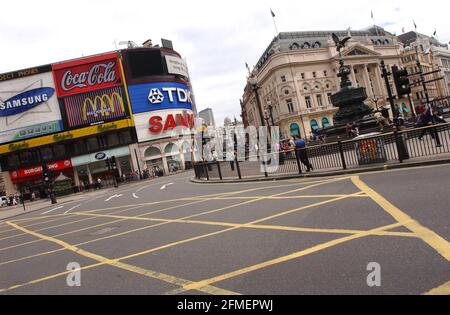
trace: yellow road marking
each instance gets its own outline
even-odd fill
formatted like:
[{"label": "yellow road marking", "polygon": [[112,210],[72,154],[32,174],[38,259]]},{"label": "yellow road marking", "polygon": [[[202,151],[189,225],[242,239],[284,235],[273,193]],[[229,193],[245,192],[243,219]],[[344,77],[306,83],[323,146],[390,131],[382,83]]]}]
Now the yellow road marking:
[{"label": "yellow road marking", "polygon": [[407,228],[417,235],[426,243],[434,249],[449,262],[450,260],[450,243],[433,231],[421,225],[418,221],[414,220],[395,206],[382,196],[368,186],[357,176],[352,176],[352,181],[356,186],[368,195],[381,207],[395,219],[399,222],[406,222],[405,227]]},{"label": "yellow road marking", "polygon": [[[7,224],[24,232],[49,242],[54,243],[68,250],[101,263],[138,274],[178,286],[185,286],[193,283],[191,281],[186,280],[169,275],[145,269],[139,267],[113,260],[104,257],[90,252],[69,244],[63,241],[37,233],[7,221],[6,224]],[[210,294],[233,295],[237,294],[237,293],[210,286],[204,290],[200,291]]]},{"label": "yellow road marking", "polygon": [[[292,196],[270,197],[265,196],[261,196],[235,197],[221,197],[207,198],[210,200],[240,200],[257,199],[262,198],[270,200],[282,200],[301,199],[305,199],[326,198],[335,198],[337,197],[348,196],[343,194],[338,194],[336,195],[308,195]],[[355,198],[367,198],[370,196],[364,195],[358,195],[354,196],[351,197]]]},{"label": "yellow road marking", "polygon": [[[211,221],[184,220],[178,219],[147,218],[143,217],[134,217],[111,215],[76,213],[81,216],[93,216],[103,218],[108,218],[143,221],[158,222],[176,223],[191,224],[206,225],[228,227],[235,227],[252,229],[275,230],[288,231],[305,232],[320,233],[343,234],[355,234],[363,232],[362,230],[338,229],[301,228],[301,227],[280,226],[268,225],[245,224]],[[418,236],[410,232],[393,232],[379,231],[373,235],[382,236],[391,236],[406,237],[417,238]]]},{"label": "yellow road marking", "polygon": [[[85,227],[77,230],[71,231],[56,235],[51,236],[53,237],[57,237],[64,236],[88,230],[95,228],[120,222],[126,221],[126,219],[122,219],[120,220],[115,220],[99,224],[92,226]],[[3,248],[0,249],[0,252],[3,251],[28,245],[43,241],[42,239],[39,239],[27,242],[13,245]],[[199,201],[195,202],[189,203],[182,205],[180,205],[162,209],[157,211],[162,211],[171,210],[178,207],[183,206],[189,205],[201,202],[204,202],[202,201]],[[131,207],[133,208],[129,208],[115,212],[112,213],[119,213],[137,209],[138,207]],[[65,224],[69,225],[72,223],[70,222],[59,226],[67,225]],[[25,235],[28,233],[23,233],[20,235]],[[87,220],[89,219],[82,219],[84,220],[80,220],[80,221]],[[43,230],[47,230],[47,227],[46,229],[41,229]],[[38,230],[37,232],[41,231],[42,230]],[[147,214],[142,214],[145,215]],[[49,251],[52,252],[54,251]]]},{"label": "yellow road marking", "polygon": [[450,281],[449,281],[444,284],[425,293],[425,295],[450,295]]},{"label": "yellow road marking", "polygon": [[[153,225],[124,232],[117,234],[96,239],[75,245],[76,246],[80,246],[96,242],[103,240],[121,236],[131,233],[171,223],[169,222],[164,222],[162,223]],[[142,255],[166,248],[193,241],[194,240],[199,239],[199,237],[196,237],[185,240],[165,245],[162,247],[154,248],[138,254]],[[34,255],[2,263],[0,265],[2,265],[27,259],[45,255],[57,252],[58,250],[54,250]],[[200,236],[200,238],[204,238],[236,229],[244,227],[240,225],[239,227],[233,227],[229,229]],[[182,220],[187,219],[205,214],[206,213],[200,213],[193,215],[178,219],[176,220]],[[212,211],[216,212],[215,211],[223,210],[228,207],[218,209]],[[316,185],[300,188],[303,190]],[[153,213],[147,213],[140,215],[143,216],[148,215]],[[64,233],[63,235],[74,233],[73,231],[68,233]],[[289,191],[281,194],[287,194],[291,192]],[[306,208],[314,206],[315,205],[309,205],[311,206],[306,206]],[[302,208],[298,209],[295,209],[296,212],[302,209]],[[262,221],[266,219],[265,218],[258,220],[258,221]],[[117,221],[123,221],[126,219],[121,219]],[[232,206],[237,206],[241,204],[234,205]],[[346,197],[336,198],[339,199]],[[323,202],[319,203],[323,205]],[[211,211],[207,211],[209,214]],[[257,224],[257,221],[253,222]],[[111,222],[107,223],[111,225]],[[252,222],[248,223],[251,224]],[[328,181],[325,182],[328,183]]]},{"label": "yellow road marking", "polygon": [[[227,232],[233,230],[241,228],[239,227],[232,227],[232,228],[199,236],[165,245],[145,251],[124,257],[115,259],[115,261],[118,261],[143,255],[156,251],[189,242],[199,239]],[[154,225],[147,227],[142,228],[113,235],[90,241],[76,245],[76,246],[80,246],[86,244],[127,234],[141,230],[154,227],[164,225],[169,223],[163,223]],[[273,195],[272,196],[288,194],[294,191],[299,191],[309,189],[309,188],[318,186],[320,185],[312,185],[305,187],[289,191],[279,194]],[[187,219],[193,217],[199,216],[205,213],[201,213],[178,219],[180,220]],[[268,218],[263,218],[253,222],[247,223],[249,224],[261,222],[266,220]],[[329,180],[325,181],[320,181],[321,184],[325,184],[336,181],[338,180]],[[297,209],[293,210],[297,211],[304,209],[315,206],[314,205],[310,205]],[[318,203],[318,204],[322,204],[335,201],[331,200]],[[50,252],[46,253],[34,255],[34,257],[39,256],[50,253]],[[350,196],[336,198],[336,200],[344,199]],[[340,180],[350,178],[348,177],[337,179]],[[218,211],[222,209],[217,209],[212,211],[214,212]],[[291,210],[286,212],[290,213],[294,211]],[[61,275],[62,274],[57,274],[56,277]],[[28,285],[26,284],[22,284],[21,286]],[[361,192],[354,194],[361,194]],[[48,280],[48,277],[44,278]]]},{"label": "yellow road marking", "polygon": [[394,224],[378,228],[337,239],[314,246],[310,248],[281,257],[257,264],[231,272],[194,283],[169,292],[166,294],[173,295],[192,290],[198,290],[205,286],[249,273],[258,270],[295,259],[321,251],[352,240],[369,236],[376,232],[394,228],[404,225],[400,223]]}]

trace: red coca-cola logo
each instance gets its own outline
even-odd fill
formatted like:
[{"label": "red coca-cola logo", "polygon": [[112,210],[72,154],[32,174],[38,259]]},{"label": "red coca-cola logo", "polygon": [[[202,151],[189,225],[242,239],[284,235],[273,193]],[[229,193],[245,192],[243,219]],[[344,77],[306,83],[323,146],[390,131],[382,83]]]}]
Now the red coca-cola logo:
[{"label": "red coca-cola logo", "polygon": [[78,60],[76,63],[72,62],[65,64],[54,65],[55,80],[57,83],[57,92],[59,97],[63,97],[75,94],[89,92],[95,90],[102,89],[119,85],[122,83],[120,69],[117,58],[102,59],[98,57]]}]

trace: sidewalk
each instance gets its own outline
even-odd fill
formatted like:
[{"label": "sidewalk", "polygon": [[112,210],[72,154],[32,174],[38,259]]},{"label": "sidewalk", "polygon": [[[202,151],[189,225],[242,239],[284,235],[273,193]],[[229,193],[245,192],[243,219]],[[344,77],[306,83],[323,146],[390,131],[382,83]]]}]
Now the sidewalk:
[{"label": "sidewalk", "polygon": [[390,161],[386,163],[376,164],[369,166],[352,166],[347,168],[346,170],[333,168],[331,169],[322,169],[306,173],[298,174],[298,172],[279,174],[274,175],[269,173],[267,178],[263,175],[243,177],[240,181],[238,178],[225,178],[221,180],[210,179],[209,181],[201,179],[191,178],[190,181],[194,183],[206,184],[223,183],[255,182],[304,178],[324,177],[337,176],[351,174],[372,172],[406,168],[445,164],[450,164],[450,154],[444,154],[446,155],[441,155],[439,159],[433,156],[420,158],[413,158],[400,163],[397,161]]},{"label": "sidewalk", "polygon": [[0,208],[0,221],[3,220],[23,215],[37,211],[46,209],[51,208],[55,208],[68,203],[72,202],[81,201],[91,196],[96,195],[100,193],[107,193],[116,189],[112,187],[110,188],[106,188],[101,190],[97,190],[86,192],[74,194],[67,196],[61,197],[57,197],[57,204],[52,205],[50,199],[39,200],[32,202],[25,202],[25,211],[24,211],[23,203],[13,207],[8,207]]}]

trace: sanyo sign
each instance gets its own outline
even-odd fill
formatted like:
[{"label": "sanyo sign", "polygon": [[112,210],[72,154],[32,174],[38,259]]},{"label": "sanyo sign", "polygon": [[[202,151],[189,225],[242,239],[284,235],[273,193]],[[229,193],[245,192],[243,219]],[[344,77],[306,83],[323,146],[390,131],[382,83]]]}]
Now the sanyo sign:
[{"label": "sanyo sign", "polygon": [[159,110],[172,109],[192,109],[192,97],[191,92],[187,86],[181,83],[171,82],[165,82],[163,83],[151,83],[135,85],[130,85],[129,90],[130,98],[134,114]]}]

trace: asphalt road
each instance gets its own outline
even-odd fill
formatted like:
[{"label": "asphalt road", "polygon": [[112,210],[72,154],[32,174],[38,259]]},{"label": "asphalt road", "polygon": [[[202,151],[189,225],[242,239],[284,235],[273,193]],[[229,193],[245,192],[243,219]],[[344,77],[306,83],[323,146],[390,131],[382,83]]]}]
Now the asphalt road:
[{"label": "asphalt road", "polygon": [[[425,294],[450,294],[450,166],[445,165],[338,177],[235,184],[196,184],[189,182],[190,173],[122,187],[113,192],[100,192],[94,198],[45,209],[6,221],[0,221],[0,294]],[[368,277],[380,280],[379,286],[368,286]],[[372,272],[379,269],[368,269],[370,262],[381,268],[374,278]],[[67,270],[72,262],[82,270]]]}]

